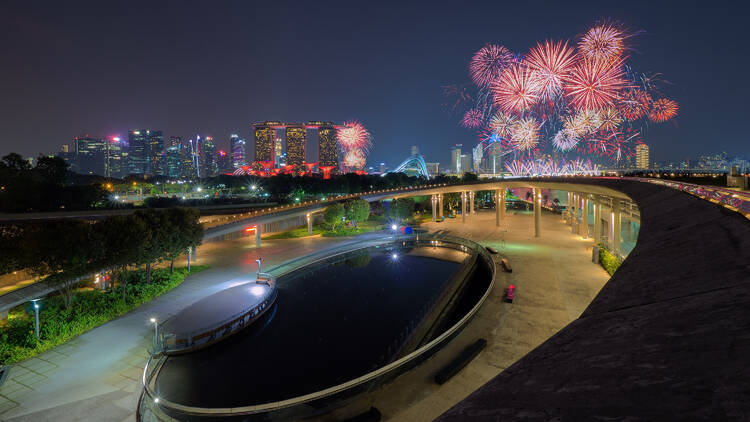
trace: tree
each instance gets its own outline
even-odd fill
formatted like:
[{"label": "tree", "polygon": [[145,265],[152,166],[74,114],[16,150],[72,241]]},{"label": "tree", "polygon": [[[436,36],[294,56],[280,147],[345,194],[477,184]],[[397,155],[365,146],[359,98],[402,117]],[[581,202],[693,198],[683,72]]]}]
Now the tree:
[{"label": "tree", "polygon": [[392,201],[391,202],[390,208],[387,214],[388,217],[399,221],[406,219],[414,215],[415,205],[413,198],[399,198]]},{"label": "tree", "polygon": [[199,221],[199,213],[196,209],[180,208],[175,208],[164,211],[169,221],[169,231],[167,234],[165,244],[165,257],[170,260],[170,274],[174,269],[174,260],[182,254],[186,252],[189,247],[193,247],[200,244],[204,234],[204,230]]},{"label": "tree", "polygon": [[166,254],[166,246],[171,228],[170,222],[165,213],[158,210],[148,209],[147,210],[137,211],[134,215],[136,219],[140,219],[144,224],[146,228],[142,245],[136,252],[135,257],[136,259],[134,263],[137,265],[145,265],[146,269],[146,282],[150,285],[152,265],[164,259]]},{"label": "tree", "polygon": [[369,218],[370,212],[370,206],[367,200],[360,199],[356,199],[345,202],[345,215],[348,220],[352,221],[355,228],[359,222],[364,222]]},{"label": "tree", "polygon": [[345,209],[342,204],[336,203],[337,204],[332,204],[326,207],[324,211],[324,219],[325,223],[330,225],[332,230],[334,230],[336,225],[345,215]]},{"label": "tree", "polygon": [[104,240],[103,251],[103,263],[112,269],[114,281],[118,283],[122,289],[122,299],[126,300],[128,277],[124,274],[127,267],[137,261],[137,254],[149,232],[144,220],[132,215],[110,217],[97,224]]},{"label": "tree", "polygon": [[47,281],[56,284],[66,308],[70,307],[76,285],[81,278],[93,271],[100,265],[103,253],[102,238],[91,223],[78,220],[65,220],[35,225],[30,229],[24,239],[23,250],[32,255],[36,258],[26,257],[27,262],[32,273],[38,276],[46,276]]},{"label": "tree", "polygon": [[474,173],[469,172],[465,172],[462,177],[463,182],[471,182],[478,181],[478,176]]}]

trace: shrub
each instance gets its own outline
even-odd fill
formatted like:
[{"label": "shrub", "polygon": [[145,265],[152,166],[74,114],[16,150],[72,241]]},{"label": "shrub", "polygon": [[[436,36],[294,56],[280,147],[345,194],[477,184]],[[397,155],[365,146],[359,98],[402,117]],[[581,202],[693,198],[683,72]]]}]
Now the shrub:
[{"label": "shrub", "polygon": [[[112,291],[107,292],[99,290],[79,290],[73,294],[71,307],[66,307],[63,300],[60,296],[49,297],[41,302],[40,319],[40,340],[34,336],[34,318],[32,309],[17,309],[10,313],[8,323],[0,328],[0,362],[7,364],[27,359],[63,343],[87,331],[124,314],[172,289],[182,283],[188,274],[186,268],[175,269],[173,274],[166,268],[152,271],[152,282],[147,284],[144,270],[130,271],[122,276],[132,281],[124,286],[127,290],[126,300],[122,299],[122,288],[118,287]],[[193,265],[191,274],[206,269],[207,266]]]},{"label": "shrub", "polygon": [[599,246],[599,261],[601,266],[608,272],[610,276],[614,274],[621,264],[621,261],[601,245],[597,245]]}]

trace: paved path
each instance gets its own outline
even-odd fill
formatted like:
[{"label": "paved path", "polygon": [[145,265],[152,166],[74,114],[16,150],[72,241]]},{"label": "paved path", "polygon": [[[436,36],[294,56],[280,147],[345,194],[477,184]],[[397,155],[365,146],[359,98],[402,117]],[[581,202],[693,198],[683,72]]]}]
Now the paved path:
[{"label": "paved path", "polygon": [[241,276],[256,273],[256,257],[262,256],[264,268],[268,269],[287,260],[352,240],[314,237],[289,240],[265,240],[260,250],[255,248],[253,238],[245,238],[206,244],[198,249],[198,263],[211,265],[210,269],[189,277],[184,283],[166,294],[126,315],[94,329],[62,345],[29,360],[13,365],[9,377],[0,389],[0,419],[8,421],[76,421],[81,420],[114,421],[133,420],[140,387],[140,380],[152,339],[153,328],[149,321],[151,317],[163,321],[188,305],[207,295],[228,287],[228,281]]}]

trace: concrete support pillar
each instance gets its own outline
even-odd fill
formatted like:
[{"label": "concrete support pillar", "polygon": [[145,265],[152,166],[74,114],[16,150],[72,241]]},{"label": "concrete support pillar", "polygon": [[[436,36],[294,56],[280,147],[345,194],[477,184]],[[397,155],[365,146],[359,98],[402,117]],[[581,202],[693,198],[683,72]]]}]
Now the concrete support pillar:
[{"label": "concrete support pillar", "polygon": [[584,194],[582,201],[582,210],[583,228],[582,235],[584,239],[588,239],[588,196]]},{"label": "concrete support pillar", "polygon": [[467,192],[463,191],[465,192],[461,192],[461,197],[462,217],[462,222],[464,223],[466,222],[467,198]]},{"label": "concrete support pillar", "polygon": [[570,226],[570,232],[574,234],[578,233],[578,194],[573,192],[572,196],[573,198],[573,206],[570,210],[574,212],[571,218],[573,222]]},{"label": "concrete support pillar", "polygon": [[533,205],[534,217],[535,237],[540,237],[540,229],[541,207],[541,189],[537,188],[534,188],[533,193]]},{"label": "concrete support pillar", "polygon": [[599,243],[601,239],[601,232],[602,228],[601,217],[601,199],[598,195],[594,195],[594,239],[595,243]]},{"label": "concrete support pillar", "polygon": [[256,225],[255,236],[255,241],[256,247],[260,247],[261,245],[261,225],[259,224]]},{"label": "concrete support pillar", "polygon": [[618,256],[620,252],[621,234],[621,204],[619,200],[613,200],[613,248],[612,250],[614,255]]},{"label": "concrete support pillar", "polygon": [[565,213],[568,224],[572,225],[572,209],[573,205],[572,192],[567,192],[567,204],[566,211]]},{"label": "concrete support pillar", "polygon": [[469,207],[470,205],[469,213],[471,214],[475,214],[475,208],[474,204],[475,200],[475,193],[476,192],[473,191],[469,192]]},{"label": "concrete support pillar", "polygon": [[438,221],[437,220],[437,209],[436,211],[437,205],[437,195],[433,195],[432,194],[431,199],[432,220],[434,222]]},{"label": "concrete support pillar", "polygon": [[496,203],[496,226],[500,226],[500,222],[504,219],[505,215],[506,197],[506,189],[497,189],[495,197]]},{"label": "concrete support pillar", "polygon": [[438,216],[442,221],[443,217],[443,197],[442,193],[437,195],[438,199]]},{"label": "concrete support pillar", "polygon": [[306,217],[307,221],[308,235],[312,235],[313,229],[313,218],[311,213],[308,213]]}]

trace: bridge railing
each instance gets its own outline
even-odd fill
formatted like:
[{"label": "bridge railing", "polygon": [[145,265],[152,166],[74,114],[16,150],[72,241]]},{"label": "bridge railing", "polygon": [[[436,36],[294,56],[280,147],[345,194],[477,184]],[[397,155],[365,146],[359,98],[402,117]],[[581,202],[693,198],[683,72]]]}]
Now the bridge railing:
[{"label": "bridge railing", "polygon": [[727,208],[741,213],[750,220],[750,193],[719,187],[700,185],[676,181],[647,178],[633,178],[626,179],[636,180],[667,186],[674,189],[680,190],[701,198],[721,205]]}]

